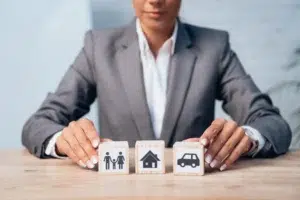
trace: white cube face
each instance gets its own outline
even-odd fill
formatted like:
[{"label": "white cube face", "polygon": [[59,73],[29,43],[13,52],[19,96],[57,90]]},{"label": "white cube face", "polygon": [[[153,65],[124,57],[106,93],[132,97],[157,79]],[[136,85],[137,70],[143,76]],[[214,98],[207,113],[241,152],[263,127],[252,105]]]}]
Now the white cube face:
[{"label": "white cube face", "polygon": [[164,146],[165,146],[164,141],[137,141],[136,146],[135,162],[136,166],[136,173],[149,174],[153,173],[154,174],[161,173],[165,173],[165,169]]},{"label": "white cube face", "polygon": [[163,163],[164,159],[163,155],[162,148],[158,147],[151,147],[147,148],[139,148],[138,151],[138,155],[137,159],[138,165],[139,168],[141,173],[146,172],[161,172],[163,169]]},{"label": "white cube face", "polygon": [[126,164],[128,158],[127,157],[126,149],[124,148],[110,148],[105,149],[102,149],[102,152],[100,157],[98,158],[101,159],[100,165],[101,163],[101,172],[110,173],[126,173],[128,170],[128,168]]},{"label": "white cube face", "polygon": [[175,171],[175,173],[186,173],[197,174],[202,172],[202,168],[204,164],[203,162],[202,164],[202,157],[201,155],[203,154],[202,149],[196,148],[182,148],[178,147],[175,151],[175,159],[173,163],[174,165],[173,167]]},{"label": "white cube face", "polygon": [[128,174],[129,172],[129,153],[128,142],[107,142],[105,143],[101,143],[98,150],[99,161],[98,165],[99,173],[104,174]]}]

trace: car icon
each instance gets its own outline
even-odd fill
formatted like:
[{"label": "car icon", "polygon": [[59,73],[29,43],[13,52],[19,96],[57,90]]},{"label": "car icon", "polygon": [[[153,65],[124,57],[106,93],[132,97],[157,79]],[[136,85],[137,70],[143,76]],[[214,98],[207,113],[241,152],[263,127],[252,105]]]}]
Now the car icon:
[{"label": "car icon", "polygon": [[177,165],[182,166],[180,167],[190,166],[194,168],[198,166],[200,166],[200,161],[197,155],[198,154],[192,153],[186,153],[182,156],[183,157],[177,160]]}]

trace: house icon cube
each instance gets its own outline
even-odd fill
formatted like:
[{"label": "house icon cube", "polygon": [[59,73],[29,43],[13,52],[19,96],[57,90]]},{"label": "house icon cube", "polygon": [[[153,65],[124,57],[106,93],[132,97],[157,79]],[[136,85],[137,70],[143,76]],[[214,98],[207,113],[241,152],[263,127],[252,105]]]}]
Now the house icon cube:
[{"label": "house icon cube", "polygon": [[153,141],[138,141],[136,142],[135,151],[135,170],[137,174],[152,174],[165,173],[164,152],[165,145],[164,141],[160,141],[157,140]]}]

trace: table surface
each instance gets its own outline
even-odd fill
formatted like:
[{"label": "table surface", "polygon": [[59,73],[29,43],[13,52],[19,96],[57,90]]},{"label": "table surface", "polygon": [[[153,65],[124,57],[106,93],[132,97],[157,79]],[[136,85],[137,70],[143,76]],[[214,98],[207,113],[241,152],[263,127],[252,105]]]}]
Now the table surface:
[{"label": "table surface", "polygon": [[[94,170],[83,169],[78,167],[69,160],[47,159],[39,159],[34,157],[24,150],[0,150],[2,157],[0,164],[0,199],[28,199],[32,200],[39,199],[83,199],[87,200],[98,199],[102,197],[113,199],[131,199],[201,199],[228,199],[232,200],[237,199],[300,199],[300,151],[294,151],[274,159],[243,159],[238,162],[229,170],[222,172],[216,171],[208,172],[203,176],[174,176],[172,172],[172,149],[166,149],[166,169],[167,173],[162,175],[139,175],[132,173],[129,175],[111,175],[101,176]],[[130,151],[130,159],[131,171],[134,170],[133,161],[134,157],[132,148]]]}]

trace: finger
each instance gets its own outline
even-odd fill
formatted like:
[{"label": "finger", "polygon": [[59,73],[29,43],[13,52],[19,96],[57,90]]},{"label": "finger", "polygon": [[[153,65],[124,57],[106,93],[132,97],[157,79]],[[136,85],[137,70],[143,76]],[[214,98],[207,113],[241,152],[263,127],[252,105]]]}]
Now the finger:
[{"label": "finger", "polygon": [[200,138],[200,142],[206,147],[208,146],[211,140],[213,140],[214,137],[218,135],[221,130],[222,130],[224,125],[226,122],[226,120],[224,119],[215,119],[209,127],[208,127]]},{"label": "finger", "polygon": [[185,140],[183,141],[185,142],[199,142],[199,138],[189,138]]},{"label": "finger", "polygon": [[[74,135],[74,133],[71,128],[66,128],[66,129],[62,134],[63,137],[69,145],[77,157],[85,163],[88,167],[89,168],[93,168],[94,166],[94,164],[90,161],[88,156],[83,149],[77,140]],[[69,126],[70,127],[75,126],[75,123],[77,122],[71,122]]]},{"label": "finger", "polygon": [[216,167],[220,167],[221,163],[231,154],[234,149],[239,143],[243,138],[245,136],[244,129],[240,127],[238,127],[232,135],[221,149],[217,154],[214,159],[211,163],[211,167],[215,168]]},{"label": "finger", "polygon": [[78,126],[71,126],[71,128],[73,132],[75,137],[82,148],[88,157],[90,161],[94,164],[96,164],[98,161],[97,153],[95,149],[92,145],[90,141],[87,137],[85,133],[81,128],[81,127],[77,125]]},{"label": "finger", "polygon": [[[207,163],[211,163],[212,162],[214,158],[235,131],[237,127],[237,124],[233,121],[228,121],[224,126],[223,130],[221,132],[216,138],[214,142],[210,145],[207,151],[205,156],[205,160]],[[211,164],[211,167],[215,167],[216,162],[215,162]]]},{"label": "finger", "polygon": [[244,136],[240,142],[228,157],[224,162],[225,163],[221,166],[220,170],[223,171],[232,165],[243,153],[248,150],[251,144],[251,140],[248,136],[244,135]]},{"label": "finger", "polygon": [[66,152],[64,150],[64,146],[65,148],[64,142],[62,145],[61,143],[60,139],[61,140],[64,138],[60,135],[57,139],[55,144],[56,152],[57,154],[63,156],[67,156]]},{"label": "finger", "polygon": [[56,145],[60,147],[61,151],[62,152],[66,154],[72,161],[76,163],[80,166],[84,168],[86,168],[86,166],[83,162],[83,161],[79,159],[73,151],[71,147],[69,145],[64,139],[64,138],[60,136],[57,140],[56,143]]},{"label": "finger", "polygon": [[85,133],[87,137],[90,141],[94,148],[97,148],[100,142],[100,138],[92,121],[89,120],[85,118],[83,118],[78,121],[78,122],[80,126],[83,130]]}]

